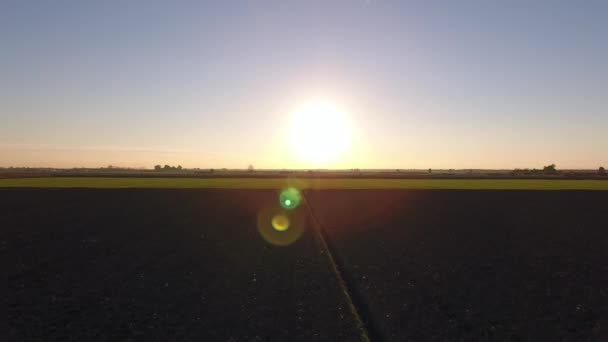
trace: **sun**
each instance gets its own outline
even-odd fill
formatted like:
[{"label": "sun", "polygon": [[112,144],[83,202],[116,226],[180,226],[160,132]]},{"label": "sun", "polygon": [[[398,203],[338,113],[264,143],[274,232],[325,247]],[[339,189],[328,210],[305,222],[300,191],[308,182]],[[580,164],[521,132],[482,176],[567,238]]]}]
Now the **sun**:
[{"label": "sun", "polygon": [[339,158],[349,147],[351,143],[351,128],[350,123],[346,114],[332,102],[326,101],[316,101],[305,104],[293,113],[289,138],[290,147],[302,161],[317,166],[322,166],[332,162]]}]

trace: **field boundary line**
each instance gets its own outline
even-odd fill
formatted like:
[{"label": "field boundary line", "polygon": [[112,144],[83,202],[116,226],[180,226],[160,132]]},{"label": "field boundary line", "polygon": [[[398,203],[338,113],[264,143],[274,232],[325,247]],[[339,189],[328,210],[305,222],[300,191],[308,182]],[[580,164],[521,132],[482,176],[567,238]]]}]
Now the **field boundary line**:
[{"label": "field boundary line", "polygon": [[302,192],[303,197],[307,208],[312,219],[316,238],[322,249],[326,254],[335,276],[338,284],[345,297],[350,310],[355,320],[356,325],[360,332],[362,340],[366,342],[370,342],[369,332],[363,321],[359,312],[353,300],[351,293],[345,280],[344,279],[336,261],[331,252],[322,232],[322,227],[320,222],[314,214],[314,213],[306,195]]},{"label": "field boundary line", "polygon": [[525,179],[509,178],[502,179],[480,178],[392,178],[326,177],[247,177],[243,175],[242,177],[200,177],[106,177],[39,177],[17,178],[0,178],[0,189],[25,188],[45,188],[56,189],[67,188],[134,189],[143,188],[166,189],[281,189],[286,183],[300,189],[376,189],[380,190],[395,189],[456,190],[514,190],[563,191],[608,191],[608,178],[602,179]]}]

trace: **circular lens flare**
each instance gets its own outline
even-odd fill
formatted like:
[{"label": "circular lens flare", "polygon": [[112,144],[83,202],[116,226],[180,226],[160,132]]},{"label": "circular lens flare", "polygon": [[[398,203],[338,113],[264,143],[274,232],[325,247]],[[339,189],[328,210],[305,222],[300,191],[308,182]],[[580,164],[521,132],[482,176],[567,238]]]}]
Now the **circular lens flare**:
[{"label": "circular lens flare", "polygon": [[291,187],[284,190],[280,193],[279,198],[280,205],[284,208],[288,210],[296,208],[300,204],[301,200],[301,196],[300,192],[296,189]]},{"label": "circular lens flare", "polygon": [[285,215],[280,214],[276,215],[272,218],[272,225],[275,230],[280,231],[284,231],[288,229],[289,227],[289,220]]},{"label": "circular lens flare", "polygon": [[257,221],[257,225],[258,231],[264,240],[273,245],[278,246],[287,246],[297,241],[304,232],[306,223],[306,211],[297,209],[291,210],[287,210],[275,202],[262,208],[258,214]]}]

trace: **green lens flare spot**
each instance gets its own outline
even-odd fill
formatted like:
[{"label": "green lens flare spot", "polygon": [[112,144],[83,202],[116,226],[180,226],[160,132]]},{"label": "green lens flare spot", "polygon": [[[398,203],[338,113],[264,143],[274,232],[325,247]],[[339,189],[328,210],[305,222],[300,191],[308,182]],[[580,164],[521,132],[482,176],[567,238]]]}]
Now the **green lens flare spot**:
[{"label": "green lens flare spot", "polygon": [[300,192],[296,189],[292,187],[285,189],[280,193],[279,200],[281,206],[286,209],[294,209],[300,204],[301,200],[301,196]]}]

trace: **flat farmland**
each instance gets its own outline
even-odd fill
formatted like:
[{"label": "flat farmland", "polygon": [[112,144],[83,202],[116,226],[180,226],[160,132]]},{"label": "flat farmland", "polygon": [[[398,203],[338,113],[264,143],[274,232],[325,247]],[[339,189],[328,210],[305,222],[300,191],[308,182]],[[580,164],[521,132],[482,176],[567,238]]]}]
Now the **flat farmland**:
[{"label": "flat farmland", "polygon": [[276,191],[252,190],[56,189],[0,189],[0,260],[2,269],[1,290],[4,312],[2,332],[4,341],[166,341],[215,340],[219,341],[320,340],[336,339],[355,341],[361,340],[361,335],[327,258],[307,226],[300,239],[288,247],[272,246],[261,238],[256,227],[257,214],[264,205],[277,201]]},{"label": "flat farmland", "polygon": [[[548,186],[554,191],[504,190],[480,190],[386,189],[385,180],[361,180],[369,183],[297,183],[284,179],[236,180],[214,183],[216,189],[199,189],[200,183],[184,185],[195,189],[149,189],[135,179],[91,179],[80,180],[57,178],[38,189],[30,184],[0,189],[0,241],[1,291],[7,318],[0,322],[7,341],[80,341],[84,340],[169,341],[365,340],[365,334],[373,341],[603,341],[608,340],[608,191],[557,190],[556,182]],[[301,185],[305,199],[297,209],[304,218],[303,235],[292,245],[280,247],[267,243],[257,231],[258,214],[278,199],[279,189],[289,185]],[[145,179],[167,187],[175,186],[174,180]],[[344,185],[377,187],[373,189],[333,188]]]},{"label": "flat farmland", "polygon": [[317,218],[321,223],[335,257],[343,271],[372,336],[390,341],[606,341],[608,324],[608,192],[561,191],[352,190],[308,191],[309,201]]}]

